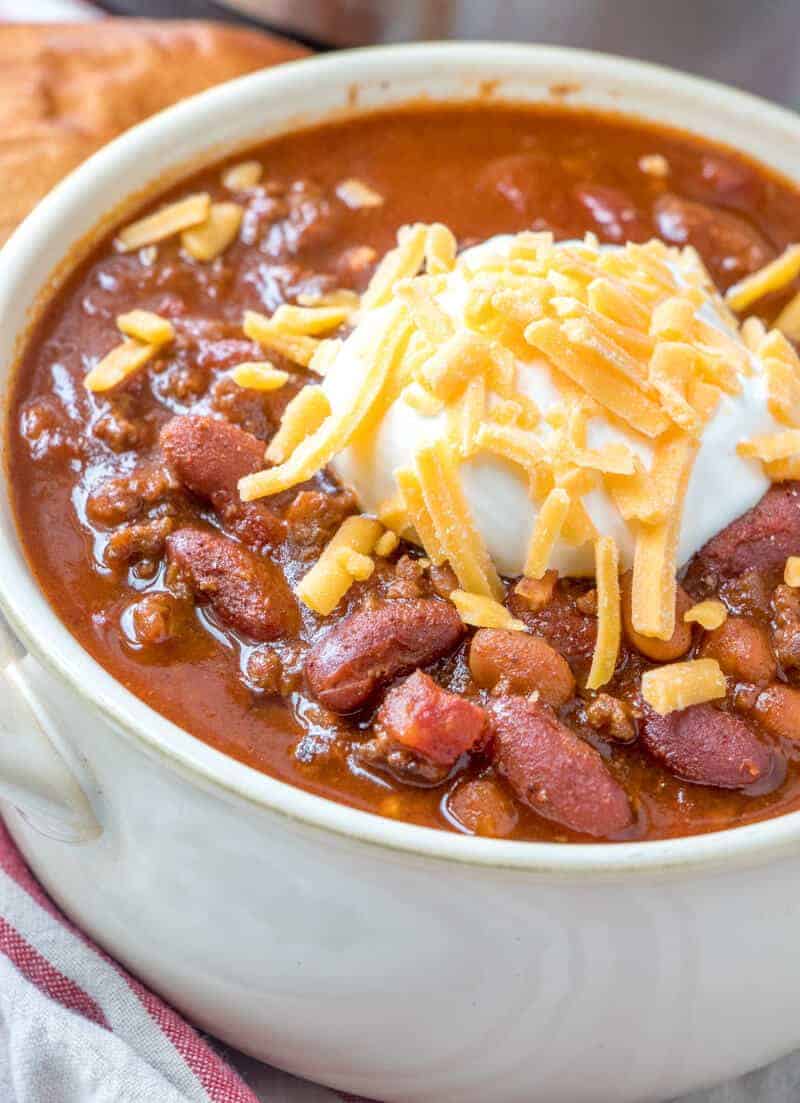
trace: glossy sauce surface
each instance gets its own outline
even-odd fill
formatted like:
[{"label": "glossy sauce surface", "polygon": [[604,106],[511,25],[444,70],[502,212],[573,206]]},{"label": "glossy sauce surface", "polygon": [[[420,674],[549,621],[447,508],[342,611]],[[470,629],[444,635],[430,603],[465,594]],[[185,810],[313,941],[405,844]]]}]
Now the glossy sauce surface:
[{"label": "glossy sauce surface", "polygon": [[[485,757],[464,758],[444,779],[394,772],[355,753],[370,733],[374,706],[342,719],[312,696],[301,671],[308,649],[345,613],[387,599],[441,599],[440,589],[415,565],[415,552],[403,547],[325,621],[302,609],[300,635],[268,645],[246,638],[201,601],[169,606],[181,624],[166,642],[144,642],[134,620],[161,615],[138,601],[169,588],[163,541],[185,523],[226,529],[216,510],[172,482],[130,492],[128,506],[108,503],[107,479],[129,480],[134,469],[164,470],[157,433],[175,415],[213,415],[268,441],[288,400],[310,377],[300,368],[271,357],[293,374],[289,385],[267,396],[240,390],[225,375],[234,364],[263,356],[241,333],[243,310],[271,311],[300,294],[341,287],[362,290],[401,224],[445,221],[463,247],[498,233],[545,227],[562,239],[594,230],[605,241],[645,240],[654,235],[696,246],[721,289],[762,265],[800,234],[800,197],[793,187],[732,153],[677,134],[611,117],[483,106],[472,109],[419,110],[367,117],[278,139],[252,153],[265,167],[261,187],[236,198],[247,207],[239,240],[217,261],[204,266],[181,254],[175,241],[138,254],[121,255],[106,241],[77,272],[48,309],[21,363],[9,413],[10,467],[19,528],[35,575],[62,620],[94,657],[148,704],[220,750],[295,785],[374,812],[432,826],[524,838],[568,840],[585,837],[539,815],[513,795]],[[684,782],[657,763],[639,741],[629,744],[605,737],[586,721],[586,698],[577,696],[561,708],[561,717],[599,753],[630,798],[634,821],[611,838],[655,838],[717,829],[800,807],[800,755],[793,740],[758,731],[778,752],[768,776],[745,792]],[[132,308],[150,309],[173,320],[178,338],[152,366],[109,397],[88,394],[81,381],[92,361],[118,343],[115,317]],[[306,500],[289,491],[274,504],[290,535],[271,555],[294,585],[353,504],[330,479],[300,488]],[[720,589],[728,605],[769,632],[779,571],[759,575],[765,598],[728,584]],[[426,668],[439,684],[475,701],[486,699],[469,674],[465,642]],[[352,210],[336,194],[345,178],[358,178],[384,198],[380,207]],[[644,659],[624,650],[611,691],[633,702]],[[218,166],[176,189],[175,196],[202,190],[229,200]],[[586,584],[562,582],[558,593],[567,613],[584,619]],[[654,154],[666,159],[668,175],[642,170]],[[721,586],[698,578],[697,594],[717,593]],[[777,299],[761,304],[770,318],[781,304]],[[777,677],[790,684],[795,672],[781,669]],[[582,659],[573,664],[580,683]]]}]

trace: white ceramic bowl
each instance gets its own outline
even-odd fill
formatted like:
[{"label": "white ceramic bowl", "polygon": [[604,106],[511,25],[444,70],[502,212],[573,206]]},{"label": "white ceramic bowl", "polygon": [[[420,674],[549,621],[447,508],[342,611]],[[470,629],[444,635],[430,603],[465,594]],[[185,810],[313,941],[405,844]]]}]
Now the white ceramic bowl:
[{"label": "white ceramic bowl", "polygon": [[[461,837],[374,817],[289,787],[218,753],[158,715],[124,689],[85,653],[50,609],[24,562],[4,488],[0,501],[0,599],[11,629],[0,632],[0,788],[7,822],[34,869],[62,907],[107,949],[201,1026],[245,1050],[299,1074],[368,1096],[407,1103],[597,1103],[660,1100],[765,1063],[800,1043],[800,813],[723,833],[647,844],[564,846]],[[127,197],[223,153],[315,120],[426,96],[447,101],[476,98],[491,80],[494,100],[549,101],[568,82],[570,103],[624,110],[726,141],[800,178],[800,121],[795,115],[721,86],[611,57],[546,48],[479,44],[402,47],[327,56],[246,77],[177,106],[116,139],[57,188],[24,223],[0,255],[0,370],[4,382],[41,294],[78,241],[109,220]]]}]

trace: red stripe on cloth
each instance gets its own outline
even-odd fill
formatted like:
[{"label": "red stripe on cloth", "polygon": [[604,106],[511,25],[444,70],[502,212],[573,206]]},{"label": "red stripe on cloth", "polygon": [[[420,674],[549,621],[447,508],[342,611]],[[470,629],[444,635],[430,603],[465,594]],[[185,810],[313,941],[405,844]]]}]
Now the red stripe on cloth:
[{"label": "red stripe on cloth", "polygon": [[0,949],[26,978],[47,996],[69,1010],[74,1011],[105,1029],[109,1029],[109,1025],[100,1007],[78,984],[66,977],[21,936],[4,918],[0,915]]},{"label": "red stripe on cloth", "polygon": [[166,1037],[200,1082],[213,1103],[259,1103],[257,1098],[230,1066],[226,1064],[189,1024],[93,942],[60,911],[33,876],[4,824],[0,818],[0,868],[10,877],[56,920],[69,929],[121,975],[156,1025]]}]

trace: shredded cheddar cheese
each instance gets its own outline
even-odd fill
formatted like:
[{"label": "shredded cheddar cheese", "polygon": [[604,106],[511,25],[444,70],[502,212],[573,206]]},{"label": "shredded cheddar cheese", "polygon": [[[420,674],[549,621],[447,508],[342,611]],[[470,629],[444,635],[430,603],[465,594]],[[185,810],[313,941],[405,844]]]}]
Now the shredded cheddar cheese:
[{"label": "shredded cheddar cheese", "polygon": [[342,181],[336,188],[336,195],[346,206],[354,210],[383,206],[384,200],[380,194],[364,182],[354,178],[349,178]]},{"label": "shredded cheddar cheese", "polygon": [[152,245],[205,222],[209,215],[211,204],[210,196],[206,193],[199,193],[173,203],[125,227],[117,236],[116,243],[120,251],[128,252]]},{"label": "shredded cheddar cheese", "polygon": [[396,532],[388,530],[379,538],[375,546],[375,554],[381,557],[388,557],[396,550],[399,545],[399,537]]},{"label": "shredded cheddar cheese", "polygon": [[270,325],[274,330],[285,333],[316,337],[334,330],[348,320],[354,309],[353,305],[346,300],[340,303],[321,304],[310,306],[293,306],[285,304],[280,306],[271,317]]},{"label": "shredded cheddar cheese", "polygon": [[273,324],[273,320],[257,312],[248,310],[244,315],[243,329],[246,336],[260,345],[277,353],[296,363],[306,367],[310,365],[320,343],[317,339],[303,334],[297,334]]},{"label": "shredded cheddar cheese", "polygon": [[484,595],[458,590],[451,592],[450,598],[465,624],[480,628],[499,628],[514,631],[525,631],[526,627],[523,621],[517,619],[498,601]]},{"label": "shredded cheddar cheese", "polygon": [[598,619],[597,636],[591,667],[586,685],[590,689],[598,689],[613,678],[618,656],[621,636],[621,623],[618,549],[614,540],[608,537],[602,537],[595,542],[595,570],[597,593]]},{"label": "shredded cheddar cheese", "polygon": [[[378,400],[385,385],[395,358],[408,337],[408,329],[404,311],[397,307],[394,311],[381,343],[379,366],[364,365],[358,391],[351,405],[345,410],[331,413],[312,434],[301,441],[291,455],[280,466],[244,477],[239,484],[240,496],[246,501],[277,493],[310,478],[347,444]],[[261,316],[255,315],[259,322],[252,330],[259,333]]]},{"label": "shredded cheddar cheese", "polygon": [[739,312],[747,308],[759,299],[772,292],[783,290],[800,272],[800,245],[795,244],[787,247],[781,255],[756,272],[748,276],[728,289],[724,299],[730,309]]},{"label": "shredded cheddar cheese", "polygon": [[[414,469],[399,469],[394,472],[395,481],[399,489],[404,509],[404,518],[412,527],[432,563],[438,566],[445,562],[447,556],[441,545],[432,519],[425,501],[419,476]],[[387,517],[386,523],[390,524],[385,505],[381,511],[381,518]]]},{"label": "shredded cheddar cheese", "polygon": [[223,173],[222,181],[224,186],[231,191],[240,191],[252,189],[259,184],[263,173],[263,169],[261,163],[255,160],[250,160],[233,165]]},{"label": "shredded cheddar cheese", "polygon": [[230,202],[212,204],[206,221],[183,231],[181,238],[181,246],[194,259],[203,262],[210,262],[220,255],[231,245],[238,235],[244,211],[240,205]]},{"label": "shredded cheddar cheese", "polygon": [[448,227],[440,223],[436,223],[427,227],[424,249],[424,255],[427,273],[436,274],[452,271],[455,263],[457,247],[456,239]]},{"label": "shredded cheddar cheese", "polygon": [[669,162],[662,154],[648,154],[639,158],[638,165],[639,169],[646,174],[658,178],[664,178],[668,176],[670,172]]},{"label": "shredded cheddar cheese", "polygon": [[289,378],[288,373],[277,369],[268,362],[243,362],[232,369],[231,376],[238,385],[244,388],[266,392],[276,390],[285,385]]},{"label": "shredded cheddar cheese", "polygon": [[684,613],[683,619],[685,623],[698,623],[704,630],[711,631],[721,627],[727,618],[727,609],[721,601],[709,599],[694,605]]},{"label": "shredded cheddar cheese", "polygon": [[109,391],[139,371],[158,351],[157,346],[132,340],[126,340],[114,348],[93,367],[84,378],[84,385],[89,391],[97,393]]},{"label": "shredded cheddar cheese", "polygon": [[155,346],[160,346],[170,342],[175,336],[174,328],[170,321],[151,311],[137,309],[117,316],[116,321],[117,327],[124,336]]},{"label": "shredded cheddar cheese", "polygon": [[[400,536],[412,526],[409,517],[409,513],[404,496],[400,489],[394,496],[381,504],[378,510],[378,516],[382,523],[396,535]],[[412,477],[413,473],[407,472]]]},{"label": "shredded cheddar cheese", "polygon": [[361,306],[364,311],[372,309],[389,301],[395,284],[401,280],[416,275],[424,259],[427,235],[427,227],[421,223],[404,228],[401,232],[397,247],[386,254],[374,274],[361,300]]},{"label": "shredded cheddar cheese", "polygon": [[288,404],[284,412],[280,427],[267,448],[266,459],[275,464],[283,463],[294,451],[300,442],[316,432],[331,412],[329,401],[319,385],[309,385],[302,389]]},{"label": "shredded cheddar cheese", "polygon": [[675,629],[676,557],[680,530],[681,510],[697,448],[697,442],[681,433],[666,438],[657,449],[653,476],[662,499],[669,504],[667,518],[655,525],[639,525],[635,547],[632,592],[632,618],[634,629],[643,635],[665,640],[670,639]]},{"label": "shredded cheddar cheese", "polygon": [[786,561],[784,571],[784,582],[789,586],[793,588],[800,587],[800,557],[796,556],[789,556]]},{"label": "shredded cheddar cheese", "polygon": [[456,472],[451,450],[444,442],[438,441],[421,449],[416,456],[416,468],[424,501],[434,529],[438,546],[450,564],[462,588],[470,592],[496,598],[502,595],[502,584],[487,551],[482,537],[473,520]]},{"label": "shredded cheddar cheese", "polygon": [[586,335],[583,330],[566,330],[572,320],[560,326],[552,319],[545,319],[527,326],[524,339],[547,355],[557,368],[571,379],[583,390],[614,415],[649,437],[659,436],[669,427],[670,418],[657,401],[646,394],[642,386],[619,369],[615,359],[602,349],[580,339]]},{"label": "shredded cheddar cheese", "polygon": [[524,571],[525,578],[540,579],[545,575],[553,548],[561,532],[571,505],[570,498],[565,489],[556,487],[550,491],[540,508],[528,546]]},{"label": "shredded cheddar cheese", "polygon": [[440,413],[444,408],[444,401],[432,394],[419,382],[414,381],[408,384],[401,393],[401,399],[424,416],[433,417]]},{"label": "shredded cheddar cheese", "polygon": [[774,322],[775,328],[782,332],[784,336],[793,341],[800,341],[800,292],[791,298],[789,302],[783,307]]},{"label": "shredded cheddar cheese", "polygon": [[360,298],[357,293],[349,289],[341,288],[323,292],[304,292],[297,295],[297,304],[304,307],[344,307],[351,313],[358,309]]},{"label": "shredded cheddar cheese", "polygon": [[[633,548],[632,619],[637,633],[666,641],[675,629],[677,555],[687,488],[703,437],[724,396],[737,396],[760,362],[777,431],[733,442],[741,456],[759,459],[769,479],[800,477],[800,360],[786,337],[752,317],[740,324],[732,313],[800,274],[800,245],[737,286],[724,304],[694,248],[672,248],[659,241],[608,248],[588,234],[582,242],[557,243],[549,233],[524,233],[458,256],[455,238],[446,226],[415,224],[401,228],[396,247],[383,256],[363,296],[344,291],[298,296],[298,306],[281,306],[271,318],[247,311],[243,331],[264,348],[324,376],[324,388],[309,384],[289,405],[266,456],[275,466],[242,479],[241,496],[248,501],[297,486],[348,448],[351,463],[367,467],[390,410],[400,426],[427,423],[392,475],[394,490],[378,511],[387,530],[377,549],[340,551],[332,561],[339,574],[368,568],[355,555],[392,554],[401,538],[416,541],[433,564],[450,563],[462,593],[497,603],[504,594],[498,571],[468,502],[474,461],[493,471],[508,469],[531,501],[533,523],[521,586],[551,578],[550,565],[568,549],[594,544],[600,628],[589,684],[598,689],[612,677],[619,646],[618,545],[597,529],[591,495],[598,491],[628,529]],[[527,374],[530,367],[546,371],[559,396],[538,406],[539,392]],[[687,613],[687,621],[709,626],[720,613],[706,602]],[[356,204],[373,202],[359,181],[344,181]],[[670,168],[651,158],[641,168],[656,175]],[[353,326],[352,336],[330,337],[341,326]],[[711,306],[721,324],[710,323],[703,307]],[[346,363],[347,388],[337,390]],[[596,435],[592,426],[600,419],[605,435]]]},{"label": "shredded cheddar cheese", "polygon": [[794,429],[760,435],[741,442],[737,445],[737,451],[744,457],[756,458],[768,463],[775,460],[783,460],[800,453],[800,429]]},{"label": "shredded cheddar cheese", "polygon": [[[311,609],[321,615],[326,616],[334,610],[355,580],[360,577],[367,578],[375,565],[369,557],[383,531],[383,527],[378,520],[362,516],[346,518],[326,546],[317,562],[298,584],[296,592],[299,598]],[[370,565],[365,575],[365,558]]]},{"label": "shredded cheddar cheese", "polygon": [[755,316],[750,316],[745,319],[740,328],[740,335],[745,345],[751,353],[757,353],[759,347],[766,334],[766,328],[761,319]]},{"label": "shredded cheddar cheese", "polygon": [[716,659],[705,658],[669,664],[645,672],[642,677],[642,694],[646,702],[660,715],[666,715],[671,712],[724,697],[727,690],[726,680]]},{"label": "shredded cheddar cheese", "polygon": [[374,560],[351,547],[344,546],[336,549],[335,559],[338,565],[344,569],[354,581],[366,581],[374,571]]}]

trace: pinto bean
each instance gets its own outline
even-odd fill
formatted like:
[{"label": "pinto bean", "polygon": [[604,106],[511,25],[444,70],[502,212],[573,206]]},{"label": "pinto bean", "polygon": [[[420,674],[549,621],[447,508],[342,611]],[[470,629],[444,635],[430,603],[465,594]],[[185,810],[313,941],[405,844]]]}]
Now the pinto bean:
[{"label": "pinto bean", "polygon": [[338,712],[354,711],[366,703],[379,687],[399,675],[428,664],[454,649],[466,630],[453,605],[434,599],[395,599],[374,608],[353,613],[338,624],[313,647],[306,661],[305,673],[310,692],[325,706]]},{"label": "pinto bean", "polygon": [[646,657],[658,662],[671,662],[686,654],[692,642],[692,632],[691,625],[684,622],[683,617],[692,604],[691,598],[679,584],[676,593],[676,611],[675,628],[669,640],[662,640],[642,635],[634,629],[632,617],[632,572],[626,572],[621,579],[622,617],[624,634],[628,644]]},{"label": "pinto bean", "polygon": [[598,753],[559,721],[549,707],[524,697],[509,696],[492,700],[489,707],[493,722],[495,767],[508,782],[517,797],[540,815],[574,831],[596,837],[609,837],[619,834],[632,824],[633,818],[625,791],[613,778]]},{"label": "pinto bean", "polygon": [[701,549],[690,566],[692,576],[712,574],[722,578],[734,577],[752,568],[763,571],[782,567],[788,555],[800,554],[800,483],[790,482],[772,486],[756,506],[727,526]]},{"label": "pinto bean", "polygon": [[239,535],[244,542],[255,548],[281,543],[285,530],[283,522],[262,502],[241,502],[238,490],[238,480],[265,467],[263,441],[228,422],[207,416],[181,415],[171,419],[161,430],[160,444],[170,466],[181,483],[194,494],[209,501],[224,523]]},{"label": "pinto bean", "polygon": [[673,773],[685,780],[715,787],[737,789],[749,786],[767,774],[773,766],[773,753],[757,737],[745,721],[706,704],[700,704],[662,716],[647,708],[640,729],[640,738],[650,753]]},{"label": "pinto bean", "polygon": [[506,680],[509,693],[527,694],[537,690],[544,702],[555,707],[563,705],[571,698],[575,690],[575,681],[567,661],[541,637],[500,629],[480,629],[472,639],[469,652],[469,664],[472,677],[480,687],[492,689],[502,677]]},{"label": "pinto bean", "polygon": [[506,837],[513,831],[518,821],[518,813],[514,801],[495,778],[488,776],[462,782],[448,797],[446,807],[450,816],[468,833],[485,837]]},{"label": "pinto bean", "polygon": [[390,741],[443,767],[451,768],[462,754],[478,749],[485,743],[487,732],[487,717],[483,708],[459,695],[446,691],[421,670],[417,670],[404,681],[390,690],[376,716],[375,725],[377,733],[386,735]]},{"label": "pinto bean", "polygon": [[765,684],[773,679],[776,673],[776,662],[771,649],[767,629],[758,624],[743,617],[728,617],[720,627],[707,633],[700,648],[703,657],[716,659],[723,673],[742,682]]},{"label": "pinto bean", "polygon": [[171,534],[167,541],[167,553],[170,561],[187,581],[195,596],[206,599],[220,619],[234,629],[255,640],[264,641],[296,632],[299,626],[299,616],[295,600],[280,568],[267,558],[255,554],[222,534],[197,528],[183,528]]},{"label": "pinto bean", "polygon": [[692,244],[706,260],[732,280],[760,268],[772,258],[774,251],[763,235],[740,215],[670,194],[661,197],[654,206],[654,217],[661,237],[669,243],[680,245]]},{"label": "pinto bean", "polygon": [[800,740],[800,690],[776,682],[759,695],[755,705],[755,715],[763,727],[773,735],[794,740]]}]

